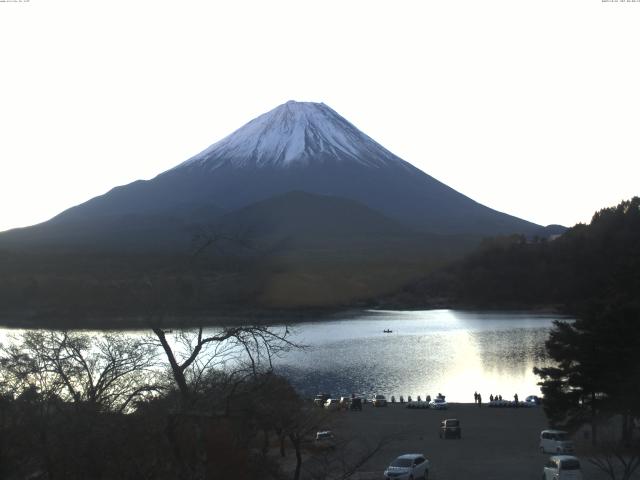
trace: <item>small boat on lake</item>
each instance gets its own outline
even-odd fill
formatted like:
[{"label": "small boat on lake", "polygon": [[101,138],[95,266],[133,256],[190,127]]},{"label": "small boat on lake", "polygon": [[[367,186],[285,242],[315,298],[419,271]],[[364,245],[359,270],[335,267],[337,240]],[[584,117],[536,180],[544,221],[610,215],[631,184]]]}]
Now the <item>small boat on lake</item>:
[{"label": "small boat on lake", "polygon": [[384,332],[382,333],[392,333],[392,330],[388,329],[386,329],[382,331]]}]

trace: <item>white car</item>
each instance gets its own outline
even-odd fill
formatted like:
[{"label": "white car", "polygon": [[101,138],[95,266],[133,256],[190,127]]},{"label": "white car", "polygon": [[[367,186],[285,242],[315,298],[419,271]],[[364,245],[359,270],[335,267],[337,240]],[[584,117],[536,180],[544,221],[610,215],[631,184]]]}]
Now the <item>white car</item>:
[{"label": "white car", "polygon": [[340,408],[340,404],[339,399],[327,399],[324,405],[324,408],[328,410],[337,410]]},{"label": "white car", "polygon": [[326,393],[320,393],[318,394],[317,394],[313,401],[314,405],[321,407],[324,406],[325,403],[327,399],[331,398],[331,395]]},{"label": "white car", "polygon": [[574,453],[574,443],[570,440],[566,431],[558,430],[543,430],[540,435],[540,439],[539,448],[542,453]]},{"label": "white car", "polygon": [[575,456],[561,455],[556,456],[552,456],[544,467],[543,470],[543,480],[582,480],[583,478],[579,459]]},{"label": "white car", "polygon": [[442,398],[436,398],[429,403],[429,408],[441,410],[444,410],[448,408],[448,405],[446,401]]},{"label": "white car", "polygon": [[427,480],[429,475],[430,463],[422,454],[406,454],[398,457],[393,461],[391,463],[384,472],[384,476],[385,480],[415,480],[422,479]]}]

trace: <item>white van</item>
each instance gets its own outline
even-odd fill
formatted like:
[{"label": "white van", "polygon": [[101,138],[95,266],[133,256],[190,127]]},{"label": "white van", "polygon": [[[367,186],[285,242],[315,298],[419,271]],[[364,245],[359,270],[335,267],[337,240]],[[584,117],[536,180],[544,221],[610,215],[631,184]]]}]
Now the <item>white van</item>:
[{"label": "white van", "polygon": [[540,441],[539,448],[542,453],[574,453],[574,443],[570,440],[566,431],[556,430],[543,430],[540,435]]},{"label": "white van", "polygon": [[579,459],[573,456],[563,455],[559,455],[557,456],[552,456],[543,469],[543,480],[583,480]]}]

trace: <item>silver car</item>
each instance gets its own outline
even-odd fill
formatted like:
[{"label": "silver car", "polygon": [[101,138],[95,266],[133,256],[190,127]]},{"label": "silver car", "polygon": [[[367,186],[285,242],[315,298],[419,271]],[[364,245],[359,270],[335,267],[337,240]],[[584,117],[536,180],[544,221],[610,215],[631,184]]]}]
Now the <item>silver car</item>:
[{"label": "silver car", "polygon": [[543,430],[540,435],[540,439],[539,448],[541,453],[555,453],[559,454],[566,453],[574,453],[574,444],[569,437],[567,431],[557,430]]},{"label": "silver car", "polygon": [[384,472],[384,476],[385,480],[415,480],[422,479],[427,480],[429,475],[430,463],[422,454],[405,454],[394,459]]},{"label": "silver car", "polygon": [[335,449],[335,437],[332,431],[319,431],[316,433],[315,444],[316,447],[322,449]]},{"label": "silver car", "polygon": [[448,409],[448,405],[446,401],[442,398],[436,398],[429,403],[429,407],[433,409],[444,410]]},{"label": "silver car", "polygon": [[551,456],[543,470],[543,480],[582,480],[583,478],[579,459],[574,456],[564,455]]}]

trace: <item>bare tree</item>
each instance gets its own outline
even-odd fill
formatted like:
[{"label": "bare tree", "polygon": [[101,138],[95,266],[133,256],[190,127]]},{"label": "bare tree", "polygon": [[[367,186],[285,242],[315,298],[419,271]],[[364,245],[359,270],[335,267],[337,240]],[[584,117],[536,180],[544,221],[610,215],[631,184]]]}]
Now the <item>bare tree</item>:
[{"label": "bare tree", "polygon": [[640,466],[640,446],[638,443],[626,447],[620,443],[616,442],[612,443],[601,443],[588,457],[588,461],[602,471],[612,480],[627,480],[631,479],[635,472]]},{"label": "bare tree", "polygon": [[16,395],[28,389],[34,389],[45,397],[56,397],[63,401],[92,404],[100,409],[117,412],[126,412],[134,401],[158,391],[156,357],[154,350],[143,341],[120,334],[95,335],[72,333],[65,331],[29,331],[13,339],[13,343],[0,348],[0,365],[2,369],[0,384],[6,392]]},{"label": "bare tree", "polygon": [[399,434],[372,439],[354,438],[344,439],[336,444],[335,449],[322,451],[313,456],[305,470],[310,479],[317,480],[346,480],[350,478],[383,448],[399,437]]},{"label": "bare tree", "polygon": [[[273,358],[296,346],[289,338],[290,334],[287,328],[273,328],[265,326],[239,326],[206,330],[202,327],[192,330],[167,331],[157,327],[153,328],[157,345],[161,347],[167,359],[172,379],[179,393],[180,403],[178,411],[168,414],[165,432],[173,453],[180,474],[183,478],[205,478],[211,460],[217,453],[206,448],[211,438],[227,434],[222,432],[232,419],[219,416],[217,408],[226,404],[224,417],[228,417],[231,398],[246,397],[244,386],[249,379],[255,379],[262,373],[271,371]],[[227,452],[225,460],[248,450],[246,433],[240,434],[241,426],[234,442],[227,441],[234,444],[231,451]],[[218,470],[223,469],[222,460],[218,459]],[[249,411],[256,410],[250,405]]]},{"label": "bare tree", "polygon": [[[104,335],[55,331],[30,331],[14,337],[8,345],[0,347],[0,393],[3,400],[0,409],[0,476],[15,478],[89,478],[102,478],[100,474],[112,470],[115,463],[133,465],[123,453],[129,449],[145,450],[139,444],[135,427],[142,419],[138,416],[125,414],[136,410],[138,401],[158,396],[160,371],[155,362],[156,351],[136,337],[113,334]],[[119,462],[109,462],[114,458]]]},{"label": "bare tree", "polygon": [[181,330],[169,337],[167,331],[157,327],[153,331],[166,356],[174,380],[184,402],[189,403],[198,386],[200,381],[207,370],[214,367],[225,368],[236,373],[245,372],[254,375],[261,371],[269,371],[273,369],[272,359],[287,351],[300,346],[290,340],[289,328],[274,328],[266,326],[242,326],[217,329],[207,334],[202,326],[193,331]]},{"label": "bare tree", "polygon": [[284,430],[294,448],[296,459],[296,464],[293,476],[293,480],[299,480],[302,469],[302,447],[305,440],[320,429],[322,425],[326,425],[327,419],[326,411],[307,407],[291,413],[284,426]]}]

